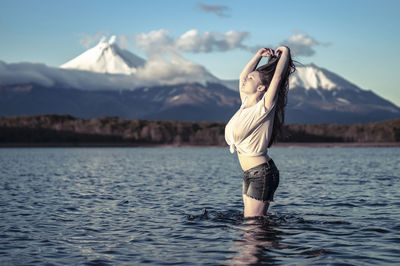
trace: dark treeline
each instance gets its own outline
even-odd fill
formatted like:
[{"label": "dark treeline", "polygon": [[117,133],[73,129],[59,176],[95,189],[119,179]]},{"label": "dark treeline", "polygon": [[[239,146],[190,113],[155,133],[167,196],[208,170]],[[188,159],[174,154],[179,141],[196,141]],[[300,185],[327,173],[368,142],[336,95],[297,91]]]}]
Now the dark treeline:
[{"label": "dark treeline", "polygon": [[[224,129],[226,124],[222,122],[195,122],[159,121],[128,119],[121,119],[117,117],[108,117],[88,119],[80,119],[67,115],[41,115],[37,116],[0,117],[0,144],[33,143],[64,143],[68,144],[93,143],[103,143],[127,145],[158,144],[187,145],[226,145],[224,137]],[[297,124],[285,125],[283,132],[283,137],[279,138],[277,142],[400,142],[400,119],[392,119],[374,123],[346,125],[338,124],[317,124],[309,125]]]}]

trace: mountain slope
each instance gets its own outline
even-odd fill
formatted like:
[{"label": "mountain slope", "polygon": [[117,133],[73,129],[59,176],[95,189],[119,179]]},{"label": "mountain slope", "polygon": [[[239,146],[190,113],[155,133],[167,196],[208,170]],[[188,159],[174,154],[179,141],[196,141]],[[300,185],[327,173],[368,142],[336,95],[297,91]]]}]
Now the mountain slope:
[{"label": "mountain slope", "polygon": [[120,49],[115,43],[117,37],[112,36],[108,42],[106,42],[104,36],[97,45],[89,49],[80,55],[62,65],[61,68],[85,70],[102,73],[121,74],[129,75],[137,72],[137,67],[141,67],[145,64],[145,60],[126,50]]},{"label": "mountain slope", "polygon": [[[399,107],[377,95],[371,91],[361,89],[354,84],[349,82],[338,75],[323,68],[318,67],[313,64],[304,66],[300,66],[290,80],[290,91],[288,99],[288,112],[292,120],[304,123],[308,123],[312,121],[324,122],[351,123],[355,121],[364,122],[376,121],[387,117],[400,117],[400,111]],[[311,119],[310,115],[315,118]]]},{"label": "mountain slope", "polygon": [[110,116],[117,116],[123,118],[159,119],[172,120],[199,121],[226,121],[240,105],[238,94],[218,84],[209,84],[205,86],[195,83],[168,86],[152,87],[145,87],[134,90],[112,91],[88,91],[73,89],[49,88],[35,84],[14,86],[0,86],[0,116],[10,116],[52,114],[68,114],[76,117],[87,118]]},{"label": "mountain slope", "polygon": [[[338,75],[326,69],[319,67],[314,64],[308,64],[310,65],[296,66],[296,72],[290,77],[287,110],[287,121],[290,123],[341,123],[368,122],[381,120],[386,118],[396,118],[400,117],[400,110],[398,106],[370,91],[362,89]],[[238,91],[238,80],[228,80],[223,83],[234,90]]]},{"label": "mountain slope", "polygon": [[319,67],[312,63],[308,65],[298,66],[296,68],[297,71],[291,76],[290,81],[290,87],[293,88],[298,87],[302,87],[307,90],[313,89],[317,89],[330,90],[334,89],[341,90],[339,89],[355,90],[357,91],[361,89],[353,84],[336,74],[326,69]]}]

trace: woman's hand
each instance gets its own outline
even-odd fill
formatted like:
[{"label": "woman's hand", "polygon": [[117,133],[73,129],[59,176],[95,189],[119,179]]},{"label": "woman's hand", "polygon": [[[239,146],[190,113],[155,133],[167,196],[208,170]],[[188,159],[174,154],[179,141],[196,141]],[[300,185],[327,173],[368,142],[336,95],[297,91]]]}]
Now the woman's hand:
[{"label": "woman's hand", "polygon": [[274,51],[270,48],[261,48],[257,53],[258,56],[266,57],[270,57],[270,56],[274,55]]},{"label": "woman's hand", "polygon": [[279,57],[280,55],[284,53],[289,52],[289,48],[286,46],[279,46],[275,51],[277,56]]}]

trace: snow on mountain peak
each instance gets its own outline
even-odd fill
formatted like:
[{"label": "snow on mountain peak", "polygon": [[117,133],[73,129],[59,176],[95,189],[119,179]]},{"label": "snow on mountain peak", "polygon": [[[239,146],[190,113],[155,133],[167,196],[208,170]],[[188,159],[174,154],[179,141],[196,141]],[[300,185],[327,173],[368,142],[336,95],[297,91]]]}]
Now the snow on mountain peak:
[{"label": "snow on mountain peak", "polygon": [[103,43],[105,42],[106,38],[106,36],[102,36],[98,44]]},{"label": "snow on mountain peak", "polygon": [[115,43],[116,41],[116,36],[114,35],[112,36],[111,36],[108,43],[110,44],[108,45],[111,45]]},{"label": "snow on mountain peak", "polygon": [[311,64],[302,66],[296,66],[296,71],[290,78],[290,88],[298,87],[302,87],[307,90],[312,89],[322,89],[326,90],[341,89],[347,89],[360,90],[358,87],[336,74],[325,69],[319,67],[312,63]]},{"label": "snow on mountain peak", "polygon": [[328,78],[321,69],[312,64],[304,66],[297,66],[296,69],[297,70],[291,77],[291,87],[295,87],[298,86],[303,87],[308,90],[313,89],[321,88],[323,89],[330,90],[338,86]]},{"label": "snow on mountain peak", "polygon": [[120,48],[116,43],[117,37],[114,35],[107,41],[105,36],[101,38],[97,45],[89,49],[77,57],[62,65],[61,68],[84,70],[95,72],[115,74],[121,74],[134,76],[137,84],[166,84],[168,85],[189,82],[188,83],[198,82],[202,84],[209,82],[218,83],[220,80],[210,73],[203,67],[187,60],[177,54],[172,53],[164,55],[160,54],[151,59],[147,62],[128,51]]},{"label": "snow on mountain peak", "polygon": [[120,74],[130,75],[136,73],[138,67],[144,66],[145,60],[126,50],[120,49],[116,43],[116,36],[112,35],[107,43],[104,35],[97,45],[89,49],[75,58],[62,65],[61,68],[77,69],[103,73]]}]

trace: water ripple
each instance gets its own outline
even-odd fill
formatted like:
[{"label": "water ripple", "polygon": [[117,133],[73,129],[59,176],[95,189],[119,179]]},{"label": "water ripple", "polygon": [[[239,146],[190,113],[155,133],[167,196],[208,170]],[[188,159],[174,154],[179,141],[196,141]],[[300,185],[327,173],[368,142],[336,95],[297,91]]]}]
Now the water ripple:
[{"label": "water ripple", "polygon": [[0,205],[2,212],[0,219],[0,264],[6,265],[47,264],[126,265],[138,264],[183,265],[288,264],[368,264],[400,264],[399,232],[400,208],[400,148],[272,148],[270,154],[280,170],[281,182],[267,217],[243,218],[240,168],[236,158],[222,148],[37,148],[30,149],[18,148],[14,149],[0,149]]}]

